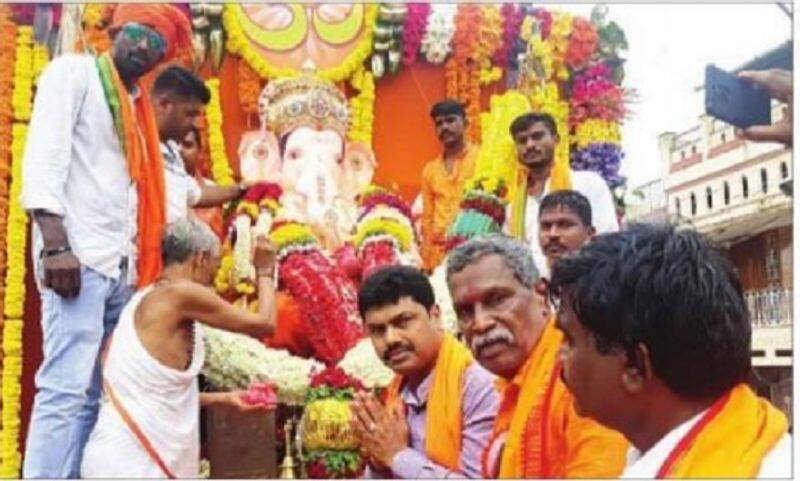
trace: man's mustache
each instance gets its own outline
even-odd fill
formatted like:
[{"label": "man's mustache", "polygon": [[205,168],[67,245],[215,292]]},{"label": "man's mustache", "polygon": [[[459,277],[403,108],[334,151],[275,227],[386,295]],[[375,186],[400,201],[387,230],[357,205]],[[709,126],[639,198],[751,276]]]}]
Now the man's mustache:
[{"label": "man's mustache", "polygon": [[396,344],[390,347],[384,352],[383,358],[385,361],[389,361],[389,359],[397,353],[403,351],[412,351],[411,347],[404,344]]}]

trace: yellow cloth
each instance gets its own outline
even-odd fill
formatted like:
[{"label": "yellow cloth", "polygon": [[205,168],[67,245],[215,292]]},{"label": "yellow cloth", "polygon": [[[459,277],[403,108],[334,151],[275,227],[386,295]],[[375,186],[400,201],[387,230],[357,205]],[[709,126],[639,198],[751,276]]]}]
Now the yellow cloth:
[{"label": "yellow cloth", "polygon": [[478,147],[472,144],[467,144],[461,158],[454,164],[452,173],[448,174],[442,156],[427,163],[422,172],[421,188],[423,203],[422,223],[421,228],[422,239],[421,254],[423,261],[423,267],[428,270],[432,270],[441,263],[445,253],[445,240],[447,232],[459,211],[459,204],[461,200],[465,183],[473,176],[479,151]]},{"label": "yellow cloth", "polygon": [[731,391],[728,399],[722,409],[699,433],[694,441],[665,476],[671,478],[755,478],[758,474],[763,459],[786,433],[788,429],[788,423],[784,414],[765,400],[758,397],[746,384],[740,384]]},{"label": "yellow cloth", "polygon": [[573,398],[559,377],[558,352],[563,336],[550,319],[531,355],[514,378],[510,381],[498,380],[498,388],[502,394],[501,408],[495,421],[495,434],[508,432],[500,463],[499,478],[604,478],[619,477],[625,465],[628,443],[621,434],[603,427],[591,419],[579,416],[575,411]]},{"label": "yellow cloth", "polygon": [[[462,430],[462,412],[461,405],[464,374],[474,360],[469,349],[450,334],[445,333],[433,371],[433,378],[427,401],[427,415],[425,439],[425,448],[427,456],[436,463],[446,467],[452,471],[460,471],[460,461]],[[401,376],[395,376],[387,391],[387,406],[391,409],[402,401],[399,394],[404,381]]]},{"label": "yellow cloth", "polygon": [[[513,237],[520,239],[525,239],[525,210],[527,205],[528,195],[528,171],[526,167],[520,165],[516,174],[516,180],[513,188],[509,192],[511,208],[509,221],[510,233]],[[566,165],[562,162],[556,162],[551,170],[547,192],[554,192],[560,190],[572,190],[571,170],[569,165]]]}]

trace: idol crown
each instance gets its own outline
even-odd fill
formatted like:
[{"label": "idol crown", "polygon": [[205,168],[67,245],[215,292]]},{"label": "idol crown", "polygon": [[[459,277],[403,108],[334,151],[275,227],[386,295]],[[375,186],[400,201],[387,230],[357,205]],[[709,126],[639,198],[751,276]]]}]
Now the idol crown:
[{"label": "idol crown", "polygon": [[263,126],[275,133],[278,138],[300,126],[309,126],[319,129],[332,129],[344,137],[348,127],[348,113],[346,97],[331,83],[315,78],[312,73],[305,71],[301,76],[277,79],[267,84],[259,98],[259,115]]}]

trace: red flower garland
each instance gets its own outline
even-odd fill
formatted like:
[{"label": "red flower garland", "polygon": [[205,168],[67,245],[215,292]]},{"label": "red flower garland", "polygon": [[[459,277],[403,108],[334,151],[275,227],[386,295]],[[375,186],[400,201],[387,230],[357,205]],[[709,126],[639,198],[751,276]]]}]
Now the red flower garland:
[{"label": "red flower garland", "polygon": [[495,53],[493,57],[494,64],[502,68],[506,68],[511,63],[519,35],[521,25],[524,19],[524,13],[514,3],[506,3],[501,7],[500,12],[503,19],[503,29],[502,38],[503,42],[501,46]]},{"label": "red flower garland", "polygon": [[397,250],[393,244],[389,240],[368,241],[361,251],[362,276],[362,280],[366,279],[377,269],[388,266],[399,265],[400,261]]},{"label": "red flower garland", "polygon": [[535,10],[533,15],[538,21],[542,40],[546,40],[550,36],[553,21],[552,14],[548,11],[544,9],[540,8]]},{"label": "red flower garland", "polygon": [[310,336],[309,340],[314,349],[316,358],[329,365],[337,362],[364,336],[357,308],[357,294],[352,281],[316,248],[288,253],[280,262],[279,273],[282,284],[299,304],[300,317],[308,323]]},{"label": "red flower garland", "polygon": [[599,63],[588,68],[575,76],[572,88],[572,95],[570,101],[570,124],[573,128],[589,118],[596,118],[611,122],[620,122],[625,115],[624,90],[611,79],[611,69],[604,63]]}]

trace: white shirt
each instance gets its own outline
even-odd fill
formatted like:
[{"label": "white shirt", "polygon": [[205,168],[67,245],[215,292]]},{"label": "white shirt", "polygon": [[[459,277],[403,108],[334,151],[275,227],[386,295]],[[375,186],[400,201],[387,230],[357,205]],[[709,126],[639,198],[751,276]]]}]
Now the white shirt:
[{"label": "white shirt", "polygon": [[[581,193],[589,200],[592,212],[592,222],[597,234],[616,232],[619,228],[613,198],[607,185],[600,175],[591,171],[571,171],[571,177],[572,189]],[[550,179],[548,179],[542,195],[538,197],[528,195],[525,211],[525,239],[531,250],[536,266],[542,277],[549,277],[549,269],[546,258],[539,243],[539,208],[542,198],[550,192]],[[506,217],[510,220],[510,206]]]},{"label": "white shirt", "polygon": [[196,205],[201,197],[201,189],[196,180],[186,172],[184,163],[177,145],[174,141],[170,140],[165,143],[161,143],[161,150],[164,161],[166,198],[166,220],[168,224],[187,218],[189,207]]},{"label": "white shirt", "polygon": [[[129,284],[135,282],[137,199],[136,189],[128,174],[128,165],[115,130],[110,109],[107,104],[94,58],[87,55],[66,54],[53,60],[40,77],[24,154],[22,204],[26,210],[42,209],[62,217],[71,248],[81,263],[110,278],[119,279],[121,258],[128,257]],[[39,253],[43,246],[41,234],[34,224],[32,254],[39,279]]]},{"label": "white shirt", "polygon": [[[629,448],[626,468],[620,478],[641,478],[654,479],[658,471],[677,444],[700,419],[706,410],[673,429],[644,454],[633,447]],[[764,458],[757,477],[762,478],[790,478],[792,474],[792,463],[791,438],[787,432]]]}]

